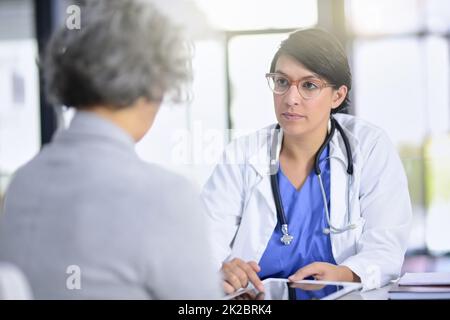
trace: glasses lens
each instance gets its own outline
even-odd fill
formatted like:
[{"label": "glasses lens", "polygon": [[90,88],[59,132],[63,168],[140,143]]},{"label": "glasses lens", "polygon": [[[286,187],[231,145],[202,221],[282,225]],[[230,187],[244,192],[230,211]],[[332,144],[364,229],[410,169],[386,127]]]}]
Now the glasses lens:
[{"label": "glasses lens", "polygon": [[290,86],[290,82],[286,77],[279,75],[268,75],[267,78],[269,86],[272,91],[277,94],[282,94],[286,92],[288,90]]},{"label": "glasses lens", "polygon": [[310,79],[299,82],[298,87],[298,89],[300,93],[305,99],[309,99],[317,97],[320,93],[321,89],[323,85],[320,80]]},{"label": "glasses lens", "polygon": [[[323,87],[324,87],[324,83],[319,79],[306,79],[298,82],[298,90],[301,96],[305,99],[311,99],[317,97],[320,93]],[[283,94],[287,92],[293,83],[286,77],[282,75],[274,74],[268,74],[267,76],[268,84],[270,88],[274,93],[279,94]]]}]

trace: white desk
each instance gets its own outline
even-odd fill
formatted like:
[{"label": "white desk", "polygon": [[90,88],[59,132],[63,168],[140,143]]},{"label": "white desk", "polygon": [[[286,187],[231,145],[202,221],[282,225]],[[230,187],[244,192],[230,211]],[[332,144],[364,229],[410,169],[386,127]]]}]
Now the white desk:
[{"label": "white desk", "polygon": [[388,298],[388,293],[389,289],[396,283],[391,283],[379,289],[376,289],[365,292],[357,291],[352,292],[338,299],[339,300],[387,300]]}]

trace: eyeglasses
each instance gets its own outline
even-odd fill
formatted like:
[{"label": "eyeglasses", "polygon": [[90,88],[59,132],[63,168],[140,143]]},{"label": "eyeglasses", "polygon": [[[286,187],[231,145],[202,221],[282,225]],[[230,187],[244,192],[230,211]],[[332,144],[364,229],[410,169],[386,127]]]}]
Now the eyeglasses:
[{"label": "eyeglasses", "polygon": [[301,80],[292,81],[288,78],[282,74],[278,73],[267,73],[266,76],[268,83],[269,87],[275,94],[282,95],[286,93],[291,87],[293,85],[297,86],[298,91],[301,96],[305,99],[312,99],[318,96],[323,88],[328,87],[334,87],[334,84],[329,84],[319,79],[315,78],[309,78]]}]

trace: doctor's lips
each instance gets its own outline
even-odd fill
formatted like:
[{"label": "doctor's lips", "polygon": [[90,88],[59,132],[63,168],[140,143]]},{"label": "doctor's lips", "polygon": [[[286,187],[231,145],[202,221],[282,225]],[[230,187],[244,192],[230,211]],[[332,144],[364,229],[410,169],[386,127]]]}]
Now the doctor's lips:
[{"label": "doctor's lips", "polygon": [[305,119],[306,117],[296,113],[284,112],[281,114],[284,119],[289,120],[298,120]]}]

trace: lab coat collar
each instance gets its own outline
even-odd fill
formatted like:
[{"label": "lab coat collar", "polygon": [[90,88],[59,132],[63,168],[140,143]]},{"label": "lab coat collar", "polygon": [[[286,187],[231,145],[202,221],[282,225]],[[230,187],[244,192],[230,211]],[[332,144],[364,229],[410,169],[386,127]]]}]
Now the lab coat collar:
[{"label": "lab coat collar", "polygon": [[[270,179],[271,172],[270,159],[270,152],[273,137],[276,132],[275,129],[276,124],[264,129],[258,133],[259,138],[265,136],[267,141],[259,144],[259,148],[253,155],[249,157],[249,163],[260,177],[259,183],[256,187],[258,191],[262,194],[265,199],[267,204],[271,211],[272,218],[276,220],[276,208],[273,200],[273,196]],[[330,187],[331,195],[330,194],[331,207],[333,212],[338,208],[346,209],[345,196],[346,189],[341,187],[347,176],[346,170],[347,160],[345,146],[343,139],[337,129],[330,143],[330,148],[329,152],[331,176],[330,179]],[[354,160],[358,144],[357,139],[347,130],[342,126],[349,140]],[[278,162],[281,147],[281,143],[284,132],[280,129],[276,158]],[[335,214],[331,214],[332,225],[340,225],[341,216]],[[341,213],[345,213],[345,210],[339,210]]]},{"label": "lab coat collar", "polygon": [[[267,177],[272,173],[270,169],[270,153],[273,137],[275,133],[275,125],[272,125],[263,129],[266,139],[265,143],[259,144],[259,148],[249,159],[249,163],[261,177]],[[329,154],[330,158],[341,160],[341,163],[345,163],[347,166],[347,160],[345,146],[344,142],[337,129],[330,143],[330,149]],[[357,148],[358,142],[344,126],[344,130],[349,140],[353,155],[355,155],[354,150]],[[280,131],[277,147],[276,156],[277,161],[278,161],[281,148],[281,143],[283,136],[283,131],[281,128]],[[261,137],[261,131],[257,134]]]}]

